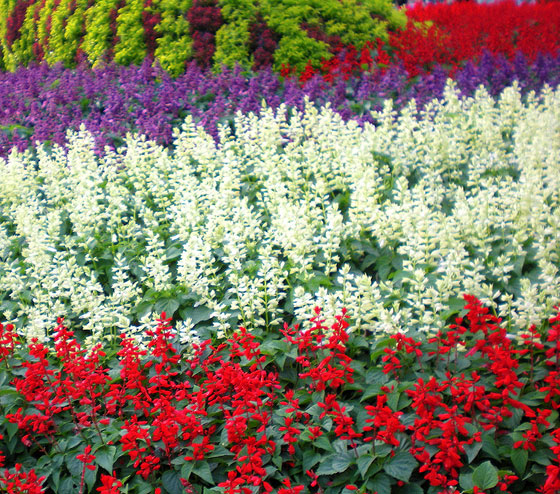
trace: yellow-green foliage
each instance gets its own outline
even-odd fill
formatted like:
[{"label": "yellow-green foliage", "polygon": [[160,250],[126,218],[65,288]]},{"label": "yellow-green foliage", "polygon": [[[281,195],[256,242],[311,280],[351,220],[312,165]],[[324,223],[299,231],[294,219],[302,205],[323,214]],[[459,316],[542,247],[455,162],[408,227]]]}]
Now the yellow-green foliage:
[{"label": "yellow-green foliage", "polygon": [[161,35],[157,40],[157,47],[155,51],[155,57],[161,66],[172,75],[176,76],[183,72],[185,67],[185,63],[192,55],[192,39],[189,33],[189,25],[186,19],[186,13],[191,6],[191,0],[156,0],[153,5],[161,14],[161,21],[155,28]]},{"label": "yellow-green foliage", "polygon": [[11,48],[13,59],[15,66],[28,65],[33,58],[33,47],[36,37],[36,29],[34,20],[35,12],[40,6],[41,0],[38,0],[29,6],[26,11],[25,18],[20,30],[20,36],[14,42]]},{"label": "yellow-green foliage", "polygon": [[52,1],[48,9],[46,4],[44,9],[45,13],[43,18],[39,17],[39,26],[37,26],[37,39],[40,40],[46,35],[46,21],[50,12],[52,12],[51,18],[51,28],[49,33],[45,50],[45,60],[50,64],[61,62],[68,67],[74,64],[78,46],[85,33],[85,14],[87,7],[87,0],[61,0],[58,6],[52,11]]},{"label": "yellow-green foliage", "polygon": [[55,2],[55,0],[46,0],[44,5],[39,14],[38,22],[36,28],[36,33],[37,39],[39,43],[42,47],[45,52],[49,51],[48,50],[48,43],[47,22],[48,18],[52,15]]},{"label": "yellow-green foliage", "polygon": [[110,22],[110,15],[112,10],[117,7],[119,0],[96,0],[94,4],[85,12],[86,22],[86,32],[82,46],[82,48],[87,55],[88,59],[94,67],[100,63],[111,46],[112,36]]},{"label": "yellow-green foliage", "polygon": [[65,59],[68,55],[66,54],[67,48],[64,35],[65,27],[65,23],[71,13],[71,6],[72,0],[61,0],[59,4],[55,9],[51,17],[51,27],[48,42],[48,47],[45,53],[45,59],[50,65]]},{"label": "yellow-green foliage", "polygon": [[[310,37],[302,24],[314,27],[328,36],[339,36],[342,42],[361,48],[366,41],[386,37],[388,28],[403,27],[406,23],[405,13],[395,9],[390,0],[218,0],[224,22],[216,34],[216,48],[213,62],[215,68],[240,64],[248,69],[253,63],[250,42],[250,29],[260,14],[279,39],[274,58],[274,69],[279,70],[284,63],[301,71],[309,61],[316,68],[321,61],[332,56],[327,43]],[[88,0],[61,0],[55,8],[55,0],[35,0],[26,10],[23,24],[16,40],[8,47],[7,22],[19,0],[0,0],[0,65],[9,70],[29,63],[34,57],[33,45],[37,41],[43,49],[45,60],[50,64],[61,62],[68,66],[74,65],[77,50],[80,45],[93,66],[106,59],[114,45],[114,61],[120,64],[142,63],[147,54],[143,21],[144,0],[97,0],[88,9]],[[161,66],[173,75],[182,73],[186,64],[192,57],[192,40],[187,15],[193,0],[154,0],[149,9],[162,20],[155,28],[159,35],[154,55]],[[111,15],[120,5],[116,21],[116,34],[111,29]],[[51,26],[48,34],[46,28],[49,17]]]},{"label": "yellow-green foliage", "polygon": [[117,31],[118,41],[115,47],[115,52],[114,59],[116,63],[124,65],[135,64],[141,64],[145,57],[147,52],[144,37],[144,28],[142,22],[142,12],[144,8],[143,0],[128,0],[123,7],[119,10],[117,20]]},{"label": "yellow-green foliage", "polygon": [[16,0],[0,0],[0,46],[2,53],[2,68],[12,71],[15,70],[16,62],[10,48],[7,43],[7,21],[16,4]]},{"label": "yellow-green foliage", "polygon": [[342,43],[354,45],[359,48],[367,41],[378,38],[387,39],[387,28],[396,28],[406,26],[406,17],[404,13],[395,9],[391,0],[219,0],[225,22],[216,35],[216,51],[214,60],[215,66],[240,64],[244,66],[251,66],[251,55],[249,51],[249,28],[259,11],[267,23],[280,37],[279,44],[274,56],[274,68],[279,71],[283,63],[302,70],[309,61],[316,68],[323,58],[327,59],[331,57],[327,44],[309,37],[306,31],[301,27],[303,22],[316,27],[330,36],[340,36]]},{"label": "yellow-green foliage", "polygon": [[67,22],[64,34],[65,40],[65,50],[62,61],[66,65],[71,65],[75,59],[77,50],[85,31],[85,14],[88,4],[87,0],[77,0],[75,9],[68,19]]},{"label": "yellow-green foliage", "polygon": [[255,20],[257,9],[255,0],[220,0],[219,3],[224,21],[224,23],[216,34],[216,50],[214,56],[214,65],[218,70],[222,65],[231,66],[237,64],[249,68],[252,64],[249,48],[250,26]]},{"label": "yellow-green foliage", "polygon": [[[328,19],[324,26],[327,34],[340,36],[343,43],[361,47],[367,41],[377,38],[387,40],[387,27],[393,28],[406,26],[406,15],[394,8],[391,2],[375,0],[364,1],[356,0],[344,0],[342,1],[328,2],[324,3]],[[383,19],[372,19],[372,14]]]},{"label": "yellow-green foliage", "polygon": [[[273,0],[263,0],[261,4],[265,19],[271,28],[281,36],[279,44],[274,56],[274,68],[279,71],[283,63],[302,71],[308,62],[317,67],[322,59],[329,59],[331,55],[325,43],[311,38],[301,26],[303,22],[320,28],[330,35],[338,35],[344,43],[353,45],[359,48],[368,40],[372,40],[378,37],[385,39],[387,26],[396,27],[406,25],[406,15],[395,10],[390,0],[371,0],[367,1],[347,0],[284,0],[280,2]],[[376,17],[372,18],[373,14],[387,20],[380,20]]]}]

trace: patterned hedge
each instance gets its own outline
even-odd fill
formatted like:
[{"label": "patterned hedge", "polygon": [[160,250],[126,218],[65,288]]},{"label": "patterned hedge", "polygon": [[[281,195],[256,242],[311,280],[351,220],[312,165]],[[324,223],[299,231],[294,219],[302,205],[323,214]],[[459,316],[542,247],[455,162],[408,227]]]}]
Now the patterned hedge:
[{"label": "patterned hedge", "polygon": [[231,66],[237,61],[247,68],[261,65],[264,58],[278,70],[285,64],[303,71],[307,63],[318,68],[323,59],[331,58],[334,46],[341,43],[362,47],[367,40],[376,38],[387,39],[387,30],[406,25],[406,14],[395,9],[390,0],[244,0],[183,0],[179,2],[163,0],[0,0],[0,68],[12,71],[33,61],[61,62],[66,66],[73,66],[85,58],[93,65],[112,60],[124,65],[141,63],[146,56],[156,60],[174,76],[183,71],[188,60],[194,59],[202,65],[218,68],[223,64]]}]

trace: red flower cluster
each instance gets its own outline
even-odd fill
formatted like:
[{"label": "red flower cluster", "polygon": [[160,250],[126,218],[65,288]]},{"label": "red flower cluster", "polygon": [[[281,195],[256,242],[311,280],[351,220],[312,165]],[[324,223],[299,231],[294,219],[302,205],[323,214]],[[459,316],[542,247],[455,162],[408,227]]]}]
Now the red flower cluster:
[{"label": "red flower cluster", "polygon": [[7,470],[0,472],[0,490],[8,494],[43,494],[44,491],[41,485],[44,480],[44,476],[38,479],[33,469],[28,472],[22,471],[22,464],[16,464],[13,473]]},{"label": "red flower cluster", "polygon": [[[560,314],[552,319],[546,339],[532,327],[521,349],[510,339],[498,320],[476,298],[465,296],[467,315],[426,343],[427,351],[417,340],[398,333],[385,341],[378,354],[384,380],[377,389],[358,402],[366,382],[360,362],[353,358],[355,336],[349,334],[345,312],[328,328],[317,309],[310,329],[283,327],[284,339],[262,342],[242,327],[228,340],[215,345],[209,340],[195,347],[193,356],[182,356],[168,319],[163,312],[146,350],[141,350],[131,338],[121,337],[117,373],[102,366],[103,352],[99,346],[85,352],[60,320],[56,329],[54,354],[37,341],[29,346],[29,357],[20,363],[25,376],[13,379],[13,385],[29,406],[7,415],[7,419],[18,426],[22,443],[47,455],[57,447],[70,416],[75,431],[105,447],[113,442],[141,481],[156,482],[170,468],[186,466],[206,485],[218,484],[226,494],[270,493],[299,494],[309,487],[320,493],[334,482],[329,470],[310,462],[298,477],[291,476],[299,462],[308,462],[309,448],[343,444],[357,460],[363,455],[384,460],[408,458],[409,474],[395,473],[394,485],[404,485],[410,477],[448,493],[458,487],[460,473],[468,469],[468,455],[479,450],[484,438],[509,436],[514,449],[532,452],[551,443],[556,458],[560,452],[560,430],[553,425],[559,405],[558,385],[549,376],[558,371],[560,356]],[[40,493],[42,479],[18,469],[0,475],[0,485],[19,485],[23,490],[7,492]],[[1,359],[12,358],[19,343],[11,325],[0,326]],[[76,457],[83,465],[80,486],[82,492],[86,470],[96,471],[98,464],[90,441],[76,450]],[[543,494],[557,494],[560,484],[560,463],[555,460],[546,465],[546,480],[539,491]],[[102,494],[117,494],[122,484],[114,474],[102,474],[96,489]],[[500,472],[496,488],[505,493],[518,476],[506,470]],[[525,387],[538,394],[543,405],[534,409],[524,402]],[[227,458],[224,471],[211,472],[208,459],[219,457]],[[524,426],[513,431],[507,423],[514,415]],[[526,362],[530,358],[531,365],[541,365],[537,380]],[[336,463],[335,471],[364,463]],[[179,479],[187,491],[194,489],[188,477]],[[118,432],[109,437],[103,426],[116,426]],[[272,348],[282,349],[283,358],[276,362]],[[353,483],[347,483],[346,490],[362,490]],[[292,369],[283,369],[285,359],[291,359]],[[363,414],[355,405],[363,402]],[[471,361],[477,365],[467,373]]]},{"label": "red flower cluster", "polygon": [[13,356],[15,347],[18,341],[18,337],[12,324],[6,324],[5,326],[0,322],[0,362],[9,357]]},{"label": "red flower cluster", "polygon": [[[33,469],[28,472],[22,471],[22,464],[16,464],[12,473],[8,470],[0,471],[0,492],[4,492],[7,494],[43,494],[44,491],[41,485],[45,479],[42,477],[38,478]],[[4,466],[5,457],[0,454],[0,469]],[[4,438],[0,433],[0,441]],[[0,331],[2,326],[0,323]]]},{"label": "red flower cluster", "polygon": [[101,480],[102,486],[96,490],[101,494],[121,494],[120,488],[123,484],[114,476],[115,474],[113,472],[113,476],[104,474],[101,475]]},{"label": "red flower cluster", "polygon": [[34,4],[33,0],[25,0],[16,2],[13,10],[10,14],[7,19],[7,25],[6,40],[7,44],[11,47],[14,42],[20,37],[20,31],[25,19],[26,12],[30,5]]},{"label": "red flower cluster", "polygon": [[560,10],[555,2],[531,3],[516,4],[513,0],[507,0],[489,4],[479,4],[475,2],[454,2],[450,4],[424,4],[419,2],[407,10],[409,21],[405,30],[391,34],[389,43],[396,62],[402,62],[412,76],[439,63],[455,66],[466,60],[477,60],[485,50],[495,54],[501,54],[511,59],[519,51],[532,61],[539,52],[555,54],[560,48],[560,39],[557,34],[560,23]]},{"label": "red flower cluster", "polygon": [[[320,68],[308,64],[299,76],[299,81],[303,83],[319,73],[326,81],[346,80],[365,71],[384,70],[390,65],[403,65],[411,78],[428,71],[438,65],[451,68],[451,73],[467,61],[477,62],[485,51],[511,59],[520,51],[531,62],[539,53],[556,54],[560,48],[558,29],[560,22],[560,11],[555,2],[527,3],[518,4],[513,0],[503,0],[489,4],[480,4],[475,2],[427,3],[418,2],[406,10],[408,21],[406,28],[390,33],[388,42],[384,43],[379,39],[374,42],[368,42],[362,47],[344,46],[335,39],[320,38],[331,46],[332,58],[323,61]],[[281,76],[293,75],[293,69],[284,65]],[[320,35],[309,29],[309,36],[316,38]]]}]

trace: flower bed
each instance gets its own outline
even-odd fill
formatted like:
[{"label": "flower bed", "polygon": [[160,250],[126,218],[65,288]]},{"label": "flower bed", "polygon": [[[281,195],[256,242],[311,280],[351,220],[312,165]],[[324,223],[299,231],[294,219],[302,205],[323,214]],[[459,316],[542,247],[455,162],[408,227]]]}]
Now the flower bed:
[{"label": "flower bed", "polygon": [[[348,329],[344,311],[330,328],[324,326],[318,308],[309,330],[285,326],[281,333],[237,331],[217,345],[209,340],[193,347],[181,345],[163,313],[146,349],[123,336],[118,350],[96,347],[86,354],[60,319],[55,330],[55,356],[39,343],[23,346],[11,326],[0,327],[2,375],[6,382],[1,389],[6,416],[1,432],[5,436],[9,461],[17,463],[16,471],[0,473],[0,487],[7,486],[7,492],[37,494],[42,492],[119,494],[124,480],[128,493],[262,493],[294,494],[312,491],[327,494],[362,492],[392,493],[523,492],[534,489],[541,494],[555,494],[560,488],[560,429],[557,422],[560,403],[560,312],[541,335],[533,326],[518,342],[511,341],[498,320],[475,297],[465,296],[466,316],[425,342],[399,334],[373,342]],[[25,462],[30,473],[22,472],[20,461]],[[14,491],[15,478],[24,486]]]},{"label": "flower bed", "polygon": [[450,85],[444,98],[420,112],[411,104],[397,117],[389,104],[377,117],[378,127],[346,122],[327,109],[318,111],[310,106],[303,114],[267,111],[260,117],[237,114],[234,137],[225,128],[219,144],[188,119],[171,150],[131,135],[122,150],[96,157],[92,137],[86,131],[72,136],[67,150],[38,148],[37,154],[14,154],[1,163],[0,184],[1,229],[0,306],[22,333],[47,341],[57,316],[63,316],[94,345],[110,331],[137,332],[140,339],[152,313],[164,311],[183,323],[179,326],[185,340],[217,331],[222,335],[238,327],[269,327],[292,317],[302,320],[318,304],[329,318],[346,306],[358,330],[374,335],[405,331],[433,332],[441,329],[457,307],[457,300],[464,291],[480,297],[508,319],[514,332],[544,318],[559,301],[558,255],[558,141],[549,137],[559,129],[559,91],[547,90],[522,102],[519,91],[510,87],[497,102],[484,91],[463,100]]},{"label": "flower bed", "polygon": [[[0,493],[13,494],[498,494],[560,494],[560,211],[560,78],[557,25],[560,12],[553,3],[517,6],[510,2],[482,6],[471,3],[408,8],[408,26],[381,41],[367,38],[395,28],[403,17],[384,0],[344,1],[130,0],[0,0],[0,62],[10,69],[34,59],[82,64],[74,69],[37,65],[0,75],[0,321],[0,404]],[[137,68],[109,64],[91,70],[82,59],[143,64]],[[199,68],[235,60],[244,66],[213,73]],[[153,55],[173,76],[153,66]]]},{"label": "flower bed", "polygon": [[[300,85],[294,79],[284,80],[267,69],[248,75],[239,70],[225,70],[215,75],[192,64],[183,75],[173,79],[147,62],[140,67],[121,67],[114,65],[93,71],[85,67],[71,70],[59,66],[49,69],[45,64],[0,75],[0,154],[5,156],[13,146],[22,151],[41,142],[64,145],[68,129],[77,130],[83,124],[95,137],[97,154],[102,154],[105,146],[116,147],[122,145],[127,132],[138,132],[167,147],[172,143],[173,129],[181,125],[188,114],[217,140],[219,125],[234,125],[233,115],[238,111],[260,113],[263,102],[275,109],[282,103],[303,112],[308,97],[317,109],[327,104],[346,120],[353,119],[360,123],[376,121],[371,111],[381,111],[385,99],[393,99],[395,110],[401,110],[413,97],[420,109],[434,98],[442,98],[446,82],[451,73],[441,66],[433,68],[432,72],[410,79],[403,66],[393,66],[384,72],[378,71],[348,78],[340,74],[330,82],[317,74]],[[545,84],[555,87],[560,83],[560,56],[542,55],[530,63],[521,53],[512,61],[486,53],[478,63],[468,63],[453,74],[462,95],[471,96],[481,84],[495,97],[516,80],[523,95],[532,91],[539,92]]]}]

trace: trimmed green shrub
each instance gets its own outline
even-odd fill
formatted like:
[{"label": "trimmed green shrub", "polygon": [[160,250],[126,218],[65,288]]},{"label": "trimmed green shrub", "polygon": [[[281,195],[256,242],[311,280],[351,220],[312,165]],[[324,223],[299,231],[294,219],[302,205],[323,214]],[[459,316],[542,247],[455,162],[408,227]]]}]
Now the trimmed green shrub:
[{"label": "trimmed green shrub", "polygon": [[117,32],[118,40],[115,47],[114,59],[116,63],[124,65],[135,64],[140,64],[146,56],[146,45],[144,39],[144,29],[142,21],[143,4],[143,0],[128,0],[118,13],[117,22]]},{"label": "trimmed green shrub", "polygon": [[221,65],[232,66],[237,63],[244,67],[248,67],[252,66],[250,50],[249,51],[250,31],[251,24],[255,22],[257,9],[255,0],[222,0],[220,4],[222,8],[222,13],[225,23],[218,31],[216,35],[216,51],[214,57],[214,65],[219,68]]},{"label": "trimmed green shrub", "polygon": [[[265,19],[270,27],[280,35],[281,39],[274,57],[274,70],[280,70],[283,65],[288,65],[302,71],[308,63],[317,68],[322,59],[328,59],[332,56],[326,41],[312,38],[304,28],[303,23],[310,28],[317,28],[327,36],[339,37],[341,42],[360,47],[367,41],[377,38],[386,39],[386,30],[387,24],[394,28],[406,25],[406,19],[404,14],[393,9],[392,4],[385,0],[373,0],[359,3],[355,0],[285,0],[281,2],[266,0],[262,2]],[[379,20],[385,15],[387,20]]]},{"label": "trimmed green shrub", "polygon": [[185,14],[191,6],[191,0],[182,0],[179,2],[172,0],[158,0],[154,2],[154,8],[159,8],[161,15],[161,22],[154,28],[162,35],[157,41],[157,47],[155,51],[155,57],[161,66],[172,75],[178,75],[184,70],[186,62],[192,55],[192,39],[189,33],[189,26]]},{"label": "trimmed green shrub", "polygon": [[121,0],[97,0],[86,12],[86,32],[82,47],[87,56],[89,61],[95,66],[104,59],[111,48],[112,42],[111,13],[118,7]]},{"label": "trimmed green shrub", "polygon": [[[169,0],[102,0],[94,2],[90,0],[0,0],[0,31],[1,69],[14,70],[19,66],[44,59],[50,64],[60,62],[71,67],[85,56],[93,66],[113,59],[120,64],[140,64],[146,56],[153,56],[162,67],[173,75],[182,73],[187,62],[194,59],[200,64],[217,68],[239,64],[247,68],[271,63],[278,71],[284,64],[301,71],[309,63],[317,69],[323,60],[331,58],[334,50],[340,43],[360,48],[368,41],[387,38],[387,30],[406,25],[406,15],[394,8],[390,0],[222,0],[198,3],[191,0],[176,2]],[[259,43],[254,42],[255,33],[267,33]]]}]

